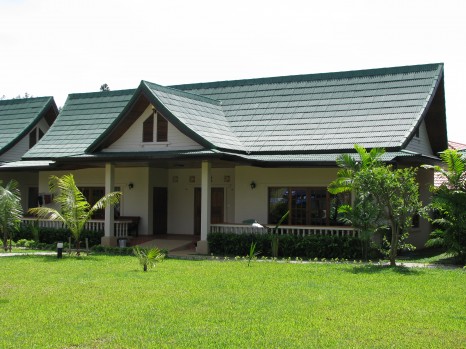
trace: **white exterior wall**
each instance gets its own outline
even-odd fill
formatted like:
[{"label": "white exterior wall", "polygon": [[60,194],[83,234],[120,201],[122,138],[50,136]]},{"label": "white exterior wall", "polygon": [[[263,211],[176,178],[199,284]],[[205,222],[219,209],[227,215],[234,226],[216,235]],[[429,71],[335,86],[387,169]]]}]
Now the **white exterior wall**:
[{"label": "white exterior wall", "polygon": [[[149,186],[149,168],[143,167],[135,167],[121,168],[115,167],[115,186],[119,187],[123,194],[120,206],[120,212],[121,216],[137,216],[141,217],[139,225],[139,234],[144,235],[153,233],[149,229],[149,221],[152,219],[148,209],[149,197],[149,192],[147,189]],[[105,172],[104,168],[98,168],[94,169],[88,169],[69,171],[44,171],[39,174],[39,194],[48,194],[48,183],[50,175],[60,176],[71,173],[74,177],[78,187],[82,186],[91,187],[105,187]],[[133,183],[133,189],[129,189],[129,183]]]},{"label": "white exterior wall", "polygon": [[[193,234],[194,230],[194,191],[196,187],[201,187],[201,168],[196,169],[174,169],[168,170],[168,232],[171,234]],[[234,169],[223,169],[211,168],[212,180],[211,184],[212,188],[219,187],[224,188],[224,218],[225,222],[235,222],[235,181],[234,179],[235,173]],[[194,182],[190,181],[190,177],[194,177]]]},{"label": "white exterior wall", "polygon": [[413,138],[407,146],[406,149],[414,152],[423,154],[428,155],[433,155],[427,132],[427,129],[424,121],[423,121],[419,129],[419,137],[414,136]]},{"label": "white exterior wall", "polygon": [[[15,161],[19,161],[22,157],[29,149],[29,132],[16,144],[9,150],[0,156],[0,161],[9,162]],[[33,130],[37,131],[37,127],[41,129],[45,134],[49,128],[47,123],[43,117],[38,123]]]},{"label": "white exterior wall", "polygon": [[[152,106],[149,106],[143,113],[128,129],[121,137],[107,148],[102,151],[111,152],[156,151],[192,150],[202,149],[202,146],[201,146],[182,133],[170,123],[168,123],[168,127],[167,142],[142,142],[143,128],[143,123],[152,113]],[[157,124],[155,119],[154,132]]]},{"label": "white exterior wall", "polygon": [[[268,223],[268,187],[290,186],[317,187],[327,187],[329,183],[335,179],[338,169],[334,168],[301,169],[299,168],[288,169],[282,168],[258,168],[246,166],[236,167],[235,178],[236,195],[235,206],[235,223],[240,223],[245,220],[254,218],[261,223]],[[256,189],[251,189],[250,184],[253,180],[256,184]]]}]

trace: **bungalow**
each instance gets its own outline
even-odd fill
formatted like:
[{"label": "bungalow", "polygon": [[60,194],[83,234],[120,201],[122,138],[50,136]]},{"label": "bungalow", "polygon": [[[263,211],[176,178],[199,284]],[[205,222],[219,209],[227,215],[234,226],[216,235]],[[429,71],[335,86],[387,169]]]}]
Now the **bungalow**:
[{"label": "bungalow", "polygon": [[[0,100],[0,165],[13,164],[21,159],[23,155],[39,141],[48,130],[55,120],[58,114],[58,110],[53,97],[40,97],[36,98],[32,98],[5,100]],[[18,172],[9,170],[9,172],[0,172],[0,180],[6,182],[14,178],[20,183],[20,189],[23,200],[23,209],[37,206],[38,188],[38,171],[24,171]]]},{"label": "bungalow", "polygon": [[[287,209],[291,212],[285,225],[290,232],[315,233],[351,232],[351,228],[340,227],[336,212],[338,206],[350,198],[331,196],[326,189],[337,173],[336,159],[339,154],[353,152],[353,145],[357,143],[367,148],[382,147],[387,151],[382,160],[398,166],[415,166],[438,161],[437,153],[447,148],[447,140],[443,64],[420,65],[344,72],[193,84],[166,87],[144,81],[134,90],[70,94],[56,121],[42,139],[24,154],[21,161],[1,166],[0,171],[6,172],[21,169],[38,173],[39,193],[47,193],[48,176],[73,173],[79,186],[90,200],[106,191],[118,189],[124,193],[117,212],[109,208],[105,211],[105,233],[102,244],[114,245],[118,236],[114,231],[114,215],[140,217],[139,235],[189,234],[198,236],[197,251],[207,253],[207,235],[210,230],[229,231],[244,228],[243,222],[254,220],[273,225]],[[422,169],[418,174],[421,198],[426,203],[429,199],[429,185],[433,184],[433,172]],[[413,230],[412,243],[422,247],[430,231],[429,223],[422,219]]]}]

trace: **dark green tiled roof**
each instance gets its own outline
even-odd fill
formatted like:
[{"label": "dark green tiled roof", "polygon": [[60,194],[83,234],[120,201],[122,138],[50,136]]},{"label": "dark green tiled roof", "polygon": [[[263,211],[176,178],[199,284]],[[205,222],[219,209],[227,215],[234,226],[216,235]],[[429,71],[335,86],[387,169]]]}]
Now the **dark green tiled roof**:
[{"label": "dark green tiled roof", "polygon": [[128,125],[121,122],[142,94],[161,111],[174,126],[205,148],[240,154],[254,155],[339,153],[353,150],[353,145],[357,143],[367,148],[382,147],[392,151],[399,151],[404,147],[422,120],[443,77],[443,64],[425,65],[334,73],[305,75],[185,85],[166,87],[143,81],[137,90],[102,92],[70,95],[58,119],[39,143],[23,157],[29,159],[45,159],[87,154],[100,150],[112,142]]},{"label": "dark green tiled roof", "polygon": [[443,72],[443,64],[424,65],[345,72],[232,81],[174,86],[174,88],[209,97],[222,102],[223,110],[232,130],[249,152],[277,152],[290,151],[301,152],[334,150],[339,151],[352,149],[355,142],[369,148],[375,147],[394,148],[401,147],[419,123]]},{"label": "dark green tiled roof", "polygon": [[221,104],[217,101],[208,98],[174,89],[164,87],[148,82],[143,82],[154,96],[172,116],[169,120],[180,128],[185,127],[191,132],[205,140],[214,148],[219,148],[234,149],[240,151],[245,151],[243,146],[234,133],[225,117]]},{"label": "dark green tiled roof", "polygon": [[30,131],[45,113],[52,107],[56,109],[55,103],[52,97],[36,97],[38,98],[33,98],[6,100],[0,100],[0,154],[9,149],[26,134]]},{"label": "dark green tiled roof", "polygon": [[54,158],[67,156],[84,153],[87,149],[111,124],[121,112],[132,97],[135,90],[124,90],[120,91],[115,91],[77,94],[70,94],[58,118],[42,139],[31,149],[24,156],[25,159],[39,158]]}]

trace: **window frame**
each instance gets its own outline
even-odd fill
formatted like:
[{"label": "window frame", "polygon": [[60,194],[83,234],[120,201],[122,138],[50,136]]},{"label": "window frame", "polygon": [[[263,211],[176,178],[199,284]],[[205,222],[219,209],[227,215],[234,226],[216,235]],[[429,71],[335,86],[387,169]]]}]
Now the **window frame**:
[{"label": "window frame", "polygon": [[[339,195],[333,195],[329,193],[326,187],[308,186],[268,186],[267,207],[267,218],[268,224],[275,224],[278,222],[274,222],[274,218],[276,219],[279,217],[273,217],[271,210],[271,195],[274,190],[284,189],[287,193],[287,209],[291,212],[284,223],[285,225],[308,226],[346,226],[342,223],[338,222],[337,218],[331,219],[332,200],[340,196],[343,204],[347,203],[347,204],[351,203],[351,194],[347,193]],[[305,205],[305,213],[304,213],[307,224],[300,224],[293,221],[293,217],[297,216],[293,212],[293,192],[297,191],[305,191],[306,204]],[[313,224],[312,221],[316,217],[312,217],[312,196],[317,194],[324,191],[325,191],[325,207],[322,211],[325,209],[325,217],[321,217],[320,219],[325,219],[325,224]],[[331,223],[337,223],[332,225]]]}]

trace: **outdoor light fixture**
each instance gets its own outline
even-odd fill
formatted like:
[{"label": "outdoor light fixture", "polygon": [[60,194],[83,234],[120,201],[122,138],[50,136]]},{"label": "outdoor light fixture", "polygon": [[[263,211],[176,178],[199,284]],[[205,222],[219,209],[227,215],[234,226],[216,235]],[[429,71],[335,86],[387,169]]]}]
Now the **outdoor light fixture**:
[{"label": "outdoor light fixture", "polygon": [[128,187],[131,191],[134,187],[134,185],[131,181],[128,185]]},{"label": "outdoor light fixture", "polygon": [[256,184],[253,180],[250,184],[251,189],[254,190],[256,188]]},{"label": "outdoor light fixture", "polygon": [[57,258],[60,259],[62,258],[63,246],[64,246],[63,242],[58,242],[57,245]]}]

